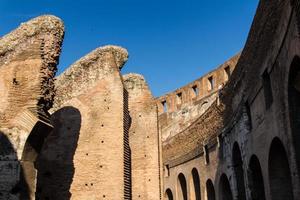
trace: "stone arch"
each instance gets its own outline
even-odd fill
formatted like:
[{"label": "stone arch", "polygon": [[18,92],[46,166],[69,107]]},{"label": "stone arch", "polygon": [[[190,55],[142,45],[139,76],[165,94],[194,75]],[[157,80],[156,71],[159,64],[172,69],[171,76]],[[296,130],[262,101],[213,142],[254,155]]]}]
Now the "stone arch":
[{"label": "stone arch", "polygon": [[246,198],[245,190],[244,173],[243,166],[243,162],[240,149],[238,144],[236,141],[233,146],[232,155],[232,159],[233,167],[235,175],[237,187],[238,195],[238,199],[241,200],[245,200]]},{"label": "stone arch", "polygon": [[290,123],[292,134],[293,141],[296,154],[296,159],[298,171],[299,174],[300,172],[300,59],[298,56],[293,59],[290,69],[288,84],[288,97],[289,107]]},{"label": "stone arch", "polygon": [[[38,171],[36,168],[36,161],[38,156],[41,151],[45,139],[51,131],[52,127],[40,121],[38,121],[33,128],[28,137],[25,143],[21,159],[21,163],[24,173],[24,179],[23,183],[26,183],[26,186],[28,188],[28,192],[30,197],[30,199],[35,199],[36,188],[36,184]],[[20,186],[24,189],[25,186]]]},{"label": "stone arch", "polygon": [[71,199],[71,194],[70,190],[75,172],[74,156],[77,148],[80,133],[82,117],[79,109],[72,106],[65,106],[51,114],[51,121],[54,127],[47,139],[36,162],[36,167],[38,171],[37,181],[36,185],[37,185],[36,199]]},{"label": "stone arch", "polygon": [[215,191],[213,183],[211,179],[208,179],[206,182],[206,194],[207,200],[213,200],[217,199],[215,197]]},{"label": "stone arch", "polygon": [[14,199],[18,198],[28,200],[26,199],[30,199],[29,194],[29,188],[27,183],[24,177],[23,169],[18,158],[16,150],[7,135],[0,131],[0,167],[1,165],[0,175],[1,179],[6,181],[0,181],[0,189],[1,187],[0,195],[0,199]]},{"label": "stone arch", "polygon": [[265,195],[264,182],[260,163],[258,159],[255,155],[252,155],[250,159],[249,166],[248,174],[249,186],[251,193],[251,199],[254,200],[265,200]]},{"label": "stone arch", "polygon": [[177,191],[177,196],[179,200],[187,200],[187,184],[185,176],[181,173],[178,176],[178,182],[177,186],[178,184]]},{"label": "stone arch", "polygon": [[190,179],[190,199],[193,200],[201,200],[201,192],[200,181],[200,177],[197,169],[195,168],[193,168],[191,172],[191,176],[192,175]]},{"label": "stone arch", "polygon": [[164,195],[166,200],[173,200],[173,196],[172,192],[170,188],[168,188],[165,193],[165,195]]},{"label": "stone arch", "polygon": [[272,141],[269,153],[268,167],[269,175],[270,191],[271,199],[274,200],[293,200],[293,194],[291,176],[290,169],[286,152],[284,147],[281,141],[277,138],[276,138]]},{"label": "stone arch", "polygon": [[222,174],[220,178],[219,187],[219,200],[233,200],[232,192],[231,190],[229,181],[226,175],[224,174]]}]

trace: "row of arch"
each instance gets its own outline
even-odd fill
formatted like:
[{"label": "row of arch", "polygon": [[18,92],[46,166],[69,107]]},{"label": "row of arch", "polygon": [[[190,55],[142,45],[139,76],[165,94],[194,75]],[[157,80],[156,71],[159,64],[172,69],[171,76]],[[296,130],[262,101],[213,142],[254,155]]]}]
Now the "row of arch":
[{"label": "row of arch", "polygon": [[[201,198],[200,178],[198,171],[196,168],[193,168],[191,172],[190,186],[191,185],[193,185],[193,187],[191,187],[189,192],[190,194],[190,199],[193,200],[200,200]],[[178,195],[177,193],[178,198],[182,199],[183,200],[187,200],[188,196],[187,183],[186,179],[183,173],[180,173],[178,176]],[[169,200],[173,200],[174,198],[171,189],[167,189],[165,193],[165,197]]]},{"label": "row of arch", "polygon": [[[294,198],[293,194],[292,175],[287,152],[282,142],[279,138],[275,137],[272,141],[269,151],[268,162],[268,177],[270,197],[273,200],[293,200]],[[237,199],[242,200],[246,200],[245,177],[248,179],[248,185],[250,192],[251,199],[256,200],[265,200],[266,198],[265,183],[259,159],[256,155],[252,155],[249,161],[247,171],[245,173],[242,155],[237,141],[233,146],[232,153],[232,161],[237,191]],[[300,171],[300,136],[299,132],[300,128],[300,119],[299,121],[300,112],[300,58],[296,56],[292,61],[288,77],[288,101],[289,117],[291,128],[291,137],[295,150],[296,163],[298,174]],[[233,195],[228,178],[227,178],[226,174],[221,174],[219,182],[218,199],[223,200],[229,200],[233,199]],[[209,178],[206,182],[206,200],[215,200],[216,196],[214,186],[212,181]],[[187,198],[186,180],[183,174],[179,174],[178,178],[180,185],[182,197],[181,199],[186,200]],[[194,195],[196,200],[201,199],[200,184],[194,184],[195,188],[194,193],[199,196]],[[166,196],[169,200],[173,200],[173,195],[171,190],[167,188]],[[197,171],[198,178],[195,180],[200,180],[199,176]]]},{"label": "row of arch", "polygon": [[[271,144],[268,161],[269,183],[271,198],[273,200],[294,200],[290,168],[285,148],[279,138],[274,138]],[[258,158],[255,154],[251,156],[246,175],[243,166],[243,162],[240,149],[237,141],[233,146],[232,156],[234,173],[235,177],[237,193],[237,199],[242,200],[246,200],[246,193],[244,176],[247,176],[251,199],[256,200],[265,200],[266,198],[264,181],[261,166]],[[177,187],[178,185],[177,198],[180,200],[188,200],[188,192],[191,200],[201,200],[200,176],[196,168],[192,168],[191,174],[190,185],[192,186],[189,191],[188,191],[186,178],[183,173],[179,173]],[[234,198],[231,185],[227,176],[224,172],[220,177],[218,188],[218,200],[233,200]],[[212,180],[208,179],[205,186],[206,188],[205,195],[207,200],[216,200],[215,188]],[[174,195],[171,189],[169,187],[165,193],[165,198],[169,200],[175,200]]]}]

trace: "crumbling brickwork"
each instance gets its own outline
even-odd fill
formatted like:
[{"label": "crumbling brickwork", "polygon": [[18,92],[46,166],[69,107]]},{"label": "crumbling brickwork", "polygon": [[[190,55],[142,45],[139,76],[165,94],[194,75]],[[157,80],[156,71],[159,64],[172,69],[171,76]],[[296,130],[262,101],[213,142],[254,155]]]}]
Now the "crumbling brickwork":
[{"label": "crumbling brickwork", "polygon": [[[51,106],[53,102],[54,92],[54,78],[64,32],[63,23],[57,18],[53,16],[41,16],[21,25],[20,27],[0,39],[0,86],[1,100],[0,111],[1,143],[5,144],[1,153],[1,181],[0,186],[1,199],[14,199],[20,196],[24,199],[34,198],[36,171],[33,165],[44,139],[51,128],[49,121],[49,115],[47,111]],[[43,133],[36,133],[37,129],[43,130]],[[23,182],[27,182],[28,188]]]},{"label": "crumbling brickwork", "polygon": [[110,199],[157,200],[162,198],[170,200],[254,200],[291,200],[300,199],[300,68],[299,1],[261,0],[258,7],[244,50],[198,80],[160,97],[154,99],[143,76],[132,73],[122,76],[120,71],[128,58],[127,50],[121,47],[111,45],[98,48],[77,61],[55,79],[55,74],[64,33],[64,27],[61,20],[53,16],[41,16],[24,23],[18,28],[0,39],[0,162],[0,200],[58,200],[79,199],[91,200]]},{"label": "crumbling brickwork", "polygon": [[[156,104],[147,87],[139,88],[126,88],[120,71],[128,58],[127,50],[117,46],[108,46],[100,47],[79,60],[71,66],[54,81],[54,77],[64,33],[62,21],[53,16],[42,16],[23,24],[18,29],[0,39],[0,89],[2,96],[0,110],[1,114],[0,125],[1,129],[0,142],[1,146],[0,175],[0,199],[42,199],[46,200],[83,199],[131,199],[135,196],[141,199],[160,199],[161,180],[160,153],[160,140],[157,127],[157,113]],[[138,177],[145,186],[141,191],[136,191],[136,196],[132,193],[137,184],[135,177]],[[148,121],[144,128],[140,122],[139,114]],[[139,148],[144,149],[143,156],[137,159],[136,155],[141,152]],[[130,139],[130,128],[138,133]],[[144,104],[140,104],[136,101],[140,98],[146,100]],[[135,147],[133,140],[144,142]],[[148,130],[148,137],[142,134],[142,130]],[[141,172],[136,162],[144,165]]]},{"label": "crumbling brickwork", "polygon": [[156,199],[160,199],[160,155],[159,148],[152,148],[155,147],[159,147],[160,141],[158,133],[157,109],[155,100],[152,96],[143,76],[136,74],[128,74],[123,76],[125,85],[129,95],[129,107],[131,119],[131,125],[129,134],[129,138],[131,151],[132,183],[132,199],[135,200],[142,199],[147,200]]},{"label": "crumbling brickwork", "polygon": [[[123,126],[124,116],[124,95],[123,84],[119,70],[127,59],[127,51],[119,47],[111,46],[105,46],[92,52],[75,63],[65,72],[57,78],[57,94],[54,107],[51,111],[53,118],[53,122],[54,130],[47,139],[40,157],[38,169],[41,173],[38,185],[42,199],[68,199],[72,194],[72,199],[85,199],[88,195],[90,199],[121,199],[125,197],[124,189],[125,185],[124,176],[124,133],[128,127]],[[70,172],[65,173],[66,170]]]}]

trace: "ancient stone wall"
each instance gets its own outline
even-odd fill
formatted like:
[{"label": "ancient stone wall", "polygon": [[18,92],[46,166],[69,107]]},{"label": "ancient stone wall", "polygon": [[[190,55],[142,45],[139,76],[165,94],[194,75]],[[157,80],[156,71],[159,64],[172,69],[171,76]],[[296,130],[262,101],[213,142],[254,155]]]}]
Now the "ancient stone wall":
[{"label": "ancient stone wall", "polygon": [[157,109],[156,104],[144,79],[138,75],[131,75],[125,76],[126,88],[120,70],[129,57],[125,49],[115,46],[105,46],[97,49],[76,62],[56,79],[54,89],[54,78],[62,41],[64,34],[62,21],[53,16],[42,16],[23,24],[19,28],[0,39],[0,89],[2,96],[0,108],[1,115],[0,120],[1,133],[0,138],[0,199],[107,199],[161,199],[161,146],[157,123]]},{"label": "ancient stone wall", "polygon": [[34,197],[36,172],[34,166],[34,162],[39,152],[45,138],[51,129],[49,122],[49,118],[48,109],[52,106],[54,94],[54,77],[64,33],[64,28],[61,20],[53,16],[41,16],[23,24],[18,28],[0,39],[0,91],[1,95],[0,106],[0,116],[1,145],[1,158],[0,162],[1,168],[0,194],[1,199],[14,199],[18,198],[27,199]]},{"label": "ancient stone wall", "polygon": [[200,78],[190,83],[185,86],[180,88],[175,91],[162,96],[156,99],[159,112],[159,126],[162,133],[162,142],[174,136],[178,133],[184,130],[189,126],[200,116],[204,113],[207,109],[218,97],[218,92],[225,84],[228,80],[232,73],[238,60],[240,55],[238,54],[225,62],[216,69],[212,71]]},{"label": "ancient stone wall", "polygon": [[123,76],[125,86],[129,95],[129,108],[131,120],[131,125],[129,134],[129,138],[131,151],[132,184],[132,199],[135,200],[141,199],[145,200],[160,199],[160,159],[160,153],[159,148],[161,140],[158,133],[157,109],[155,100],[154,99],[143,76],[136,74],[127,74]]},{"label": "ancient stone wall", "polygon": [[125,182],[124,169],[125,160],[124,155],[125,148],[124,143],[124,134],[129,127],[124,126],[125,107],[124,102],[124,88],[121,76],[119,70],[126,61],[128,56],[126,50],[119,47],[111,46],[105,46],[95,50],[75,63],[61,75],[57,79],[56,83],[57,95],[55,98],[55,105],[51,111],[54,130],[47,139],[38,162],[39,177],[37,185],[40,193],[38,198],[47,199],[67,199],[71,197],[73,199],[102,199],[129,199],[131,195],[125,193],[126,184],[130,182]]},{"label": "ancient stone wall", "polygon": [[[259,5],[247,42],[230,80],[220,92],[218,103],[210,107],[199,119],[203,118],[207,119],[219,116],[220,122],[215,124],[211,122],[201,124],[203,128],[199,128],[198,120],[186,129],[186,133],[180,132],[177,137],[169,138],[163,148],[165,170],[164,189],[166,199],[201,199],[227,199],[299,199],[299,152],[298,135],[294,133],[299,131],[299,88],[299,43],[300,45],[297,14],[300,10],[296,2],[274,0],[270,1],[262,0]],[[190,150],[189,142],[194,140],[189,138],[199,139],[198,146],[195,142],[196,150]],[[177,158],[178,153],[173,153],[177,148],[182,148],[187,145],[187,150],[183,149],[182,158]],[[211,132],[216,134],[212,134],[211,142],[207,143],[207,139],[199,137],[203,134],[209,137]],[[198,172],[198,176],[193,173],[195,168]],[[222,112],[212,112],[217,109]]]}]

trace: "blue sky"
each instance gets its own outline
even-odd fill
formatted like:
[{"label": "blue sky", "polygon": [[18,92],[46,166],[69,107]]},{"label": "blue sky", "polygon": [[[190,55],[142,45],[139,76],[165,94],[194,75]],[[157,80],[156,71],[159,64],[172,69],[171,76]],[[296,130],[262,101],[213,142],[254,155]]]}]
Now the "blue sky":
[{"label": "blue sky", "polygon": [[127,63],[122,70],[123,74],[133,72],[143,74],[151,88],[153,96],[159,96],[191,82],[219,65],[232,56],[241,51],[244,45],[258,4],[258,0],[165,0],[44,0],[0,0],[0,36],[4,35],[14,29],[22,22],[43,14],[52,14],[61,18],[65,24],[65,38],[58,68],[60,73],[74,62],[97,47],[109,44],[119,45],[128,49],[130,57]]}]

